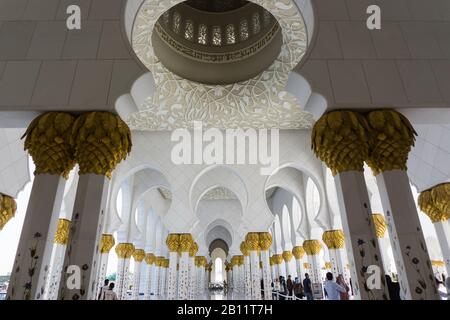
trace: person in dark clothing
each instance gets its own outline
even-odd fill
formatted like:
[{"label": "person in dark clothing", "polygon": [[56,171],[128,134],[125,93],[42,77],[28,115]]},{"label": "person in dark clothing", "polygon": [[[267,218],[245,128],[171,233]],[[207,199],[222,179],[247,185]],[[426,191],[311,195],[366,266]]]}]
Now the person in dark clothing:
[{"label": "person in dark clothing", "polygon": [[288,275],[287,283],[286,284],[287,286],[288,296],[293,296],[293,294],[294,284],[292,280],[291,275]]},{"label": "person in dark clothing", "polygon": [[313,294],[312,291],[311,281],[308,273],[305,273],[305,278],[303,281],[303,287],[304,293],[307,298],[307,300],[314,300]]},{"label": "person in dark clothing", "polygon": [[280,276],[280,293],[284,296],[280,296],[280,300],[284,300],[286,299],[285,297],[287,294],[287,287],[285,278],[282,276]]},{"label": "person in dark clothing", "polygon": [[390,300],[401,300],[400,297],[400,287],[398,282],[393,282],[390,276],[389,275],[385,275],[387,285],[390,298]]}]

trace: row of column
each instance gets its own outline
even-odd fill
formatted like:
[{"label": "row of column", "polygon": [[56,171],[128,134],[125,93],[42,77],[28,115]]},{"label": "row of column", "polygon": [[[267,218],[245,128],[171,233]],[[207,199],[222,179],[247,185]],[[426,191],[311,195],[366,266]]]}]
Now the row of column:
[{"label": "row of column", "polygon": [[54,236],[57,230],[65,183],[69,173],[77,163],[79,167],[79,180],[70,222],[61,271],[57,297],[61,299],[93,299],[97,286],[97,276],[99,261],[99,244],[103,226],[107,194],[111,174],[119,162],[125,159],[131,150],[131,134],[127,125],[116,115],[106,112],[91,112],[77,116],[61,112],[50,112],[37,117],[29,126],[25,134],[25,148],[32,157],[36,167],[35,176],[11,276],[7,299],[43,299],[49,294],[45,292],[46,283],[55,281],[49,280]]}]

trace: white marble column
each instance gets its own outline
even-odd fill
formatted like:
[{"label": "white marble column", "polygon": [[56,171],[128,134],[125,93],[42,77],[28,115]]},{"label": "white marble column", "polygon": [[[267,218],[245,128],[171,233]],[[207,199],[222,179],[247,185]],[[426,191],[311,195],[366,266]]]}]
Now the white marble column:
[{"label": "white marble column", "polygon": [[100,292],[101,287],[103,287],[106,276],[108,261],[109,257],[109,253],[115,243],[115,240],[112,234],[103,234],[101,238],[100,245],[100,257],[99,262],[98,275],[97,288],[95,292],[94,299],[98,299],[98,296]]},{"label": "white marble column", "polygon": [[189,284],[188,288],[189,290],[188,299],[191,300],[195,300],[195,296],[196,292],[195,293],[196,285],[196,272],[195,259],[195,255],[191,257],[189,257]]},{"label": "white marble column", "polygon": [[118,263],[116,276],[115,291],[119,300],[127,300],[127,291],[129,283],[128,282],[130,273],[129,270],[130,264],[130,260],[135,250],[133,243],[119,243],[115,249],[118,259]]},{"label": "white marble column", "polygon": [[432,300],[436,300],[440,299],[437,289],[432,268],[423,233],[406,171],[400,170],[391,170],[382,172],[376,177],[382,203],[386,218],[396,265],[398,271],[399,281],[403,296],[407,300],[417,300],[421,299]]},{"label": "white marble column", "polygon": [[179,243],[180,243],[179,248],[179,252],[180,256],[179,260],[178,283],[178,300],[187,300],[189,297],[189,253],[190,249],[193,244],[192,234],[180,234]]},{"label": "white marble column", "polygon": [[59,218],[57,228],[54,238],[54,243],[49,274],[46,285],[43,299],[48,300],[53,300],[57,299],[58,290],[59,286],[61,273],[63,265],[65,252],[67,244],[70,228],[70,220]]},{"label": "white marble column", "polygon": [[259,256],[260,244],[259,233],[251,232],[246,235],[246,240],[245,238],[247,250],[249,250],[250,258],[251,279],[252,293],[252,300],[261,300],[261,290],[260,279]]},{"label": "white marble column", "polygon": [[355,112],[334,110],[325,114],[315,123],[312,133],[312,148],[317,157],[321,159],[331,169],[335,182],[343,229],[345,235],[347,254],[351,270],[355,299],[372,300],[388,299],[387,289],[383,280],[378,287],[367,283],[371,273],[366,272],[371,265],[379,268],[381,280],[385,278],[382,268],[381,253],[376,239],[375,230],[371,217],[372,211],[370,205],[368,193],[363,173],[364,163],[369,157],[369,137],[367,121],[363,116]]},{"label": "white marble column", "polygon": [[445,221],[440,221],[434,222],[434,225],[439,243],[441,248],[441,250],[444,260],[446,270],[447,274],[447,277],[450,277],[450,220],[443,220]]},{"label": "white marble column", "polygon": [[168,293],[168,273],[169,263],[169,259],[164,258],[161,270],[161,285],[162,299],[167,299]]},{"label": "white marble column", "polygon": [[302,259],[305,253],[305,252],[302,246],[296,246],[292,249],[292,253],[295,259],[296,264],[296,268],[298,279],[299,277],[299,279],[301,283],[304,277],[304,274],[302,262]]},{"label": "white marble column", "polygon": [[319,254],[322,248],[322,246],[319,240],[304,240],[303,247],[307,255],[310,268],[310,278],[312,284],[317,283],[322,284],[321,267]]},{"label": "white marble column", "polygon": [[263,296],[264,300],[272,300],[271,284],[272,282],[270,263],[270,255],[269,250],[272,244],[272,235],[268,232],[264,232],[259,234],[259,244],[261,252],[260,251],[261,266],[262,268],[260,270],[263,282],[264,292]]},{"label": "white marble column", "polygon": [[233,299],[235,300],[239,299],[239,259],[237,255],[236,255],[232,257],[231,262],[232,271],[233,295]]},{"label": "white marble column", "polygon": [[293,276],[293,271],[291,268],[291,266],[290,261],[292,260],[292,256],[293,256],[291,251],[285,250],[287,251],[283,251],[282,255],[284,263],[284,267],[286,271],[286,280],[289,275]]},{"label": "white marble column", "polygon": [[161,280],[162,275],[161,271],[164,258],[160,256],[159,256],[155,258],[155,275],[154,280],[155,278],[155,284],[152,286],[155,288],[154,291],[154,298],[155,300],[159,300],[162,299],[161,292]]},{"label": "white marble column", "polygon": [[166,241],[169,251],[169,266],[167,272],[167,300],[177,300],[177,275],[178,271],[177,270],[178,260],[179,238],[180,238],[179,234],[169,234]]},{"label": "white marble column", "polygon": [[342,258],[342,252],[345,247],[345,243],[344,234],[342,230],[330,230],[323,233],[322,239],[328,248],[328,250],[331,266],[331,271],[335,279],[341,274],[343,275],[345,280],[348,281],[350,280],[346,277],[344,262]]},{"label": "white marble column", "polygon": [[133,254],[134,262],[135,260],[134,267],[133,283],[131,300],[139,300],[139,295],[141,275],[142,267],[143,269],[142,263],[145,257],[145,251],[142,249],[135,249]]},{"label": "white marble column", "polygon": [[[285,269],[283,263],[283,261],[282,254],[274,254],[273,257],[275,269],[275,275],[276,279],[279,279],[280,276],[284,275]],[[282,269],[284,269],[284,272],[282,272]]]},{"label": "white marble column", "polygon": [[146,275],[145,292],[144,296],[144,300],[152,300],[152,295],[153,291],[155,264],[156,258],[154,254],[152,253],[146,253],[145,259],[146,265],[147,263]]},{"label": "white marble column", "polygon": [[251,281],[250,262],[250,258],[247,252],[247,255],[244,255],[244,282],[245,300],[251,300],[252,296],[251,287]]},{"label": "white marble column", "polygon": [[15,300],[28,300],[43,299],[45,286],[49,273],[53,241],[57,226],[60,208],[62,203],[65,184],[64,178],[58,175],[50,174],[37,174],[34,179],[21,234],[11,275],[8,291],[8,299]]},{"label": "white marble column", "polygon": [[389,270],[388,263],[389,260],[386,248],[387,248],[387,243],[390,240],[385,237],[385,236],[387,228],[387,225],[383,214],[375,213],[373,214],[372,215],[372,219],[374,223],[376,231],[376,236],[377,236],[380,249],[381,256],[383,263],[383,269],[385,272],[385,274],[389,274]]}]

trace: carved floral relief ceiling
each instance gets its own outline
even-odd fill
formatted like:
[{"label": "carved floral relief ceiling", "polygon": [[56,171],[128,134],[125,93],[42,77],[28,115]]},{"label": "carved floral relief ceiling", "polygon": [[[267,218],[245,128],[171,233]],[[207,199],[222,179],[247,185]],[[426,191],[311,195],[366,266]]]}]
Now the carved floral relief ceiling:
[{"label": "carved floral relief ceiling", "polygon": [[222,129],[231,128],[269,128],[292,129],[311,128],[313,121],[312,115],[304,111],[294,96],[284,91],[290,71],[300,62],[306,51],[308,40],[303,19],[295,4],[290,0],[279,0],[275,1],[253,0],[251,1],[267,9],[278,21],[283,31],[283,45],[279,56],[269,68],[261,74],[244,82],[227,85],[209,85],[197,83],[180,77],[166,69],[154,54],[151,39],[153,28],[159,17],[166,11],[182,1],[178,0],[152,1],[147,0],[138,13],[133,30],[132,41],[133,48],[140,60],[152,72],[156,86],[153,96],[147,98],[143,106],[138,106],[140,111],[132,115],[127,121],[131,128],[137,130],[172,130],[178,128],[191,128],[194,120],[202,121],[204,126]]}]

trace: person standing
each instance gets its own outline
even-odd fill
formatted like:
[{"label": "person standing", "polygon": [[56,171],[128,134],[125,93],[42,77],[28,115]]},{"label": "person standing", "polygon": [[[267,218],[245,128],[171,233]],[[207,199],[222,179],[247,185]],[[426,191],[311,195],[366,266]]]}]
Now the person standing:
[{"label": "person standing", "polygon": [[345,288],[340,285],[336,282],[333,281],[333,275],[330,271],[326,274],[325,289],[327,293],[328,299],[329,300],[340,300],[340,293],[345,293],[347,292]]},{"label": "person standing", "polygon": [[291,275],[288,275],[287,284],[287,289],[289,298],[290,297],[294,296],[293,295],[294,284],[292,280]]},{"label": "person standing", "polygon": [[109,283],[109,279],[105,279],[104,282],[104,286],[101,287],[99,292],[98,299],[99,300],[103,300],[103,295],[106,290],[108,290],[109,286],[108,287]]},{"label": "person standing", "polygon": [[103,294],[103,299],[101,300],[118,300],[116,293],[114,291],[114,283],[110,283],[108,288]]},{"label": "person standing", "polygon": [[307,298],[307,300],[314,300],[313,294],[312,291],[311,281],[308,273],[305,273],[305,278],[303,281],[303,287],[305,295]]},{"label": "person standing", "polygon": [[297,277],[296,276],[294,283],[294,295],[295,295],[297,299],[303,299],[303,288],[300,279]]},{"label": "person standing", "polygon": [[345,288],[346,292],[340,292],[340,300],[349,300],[349,292],[350,288],[349,287],[346,283],[344,278],[342,274],[339,274],[336,280],[336,284],[337,283],[344,288]]}]

